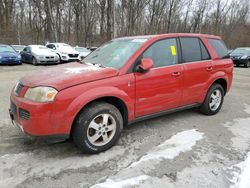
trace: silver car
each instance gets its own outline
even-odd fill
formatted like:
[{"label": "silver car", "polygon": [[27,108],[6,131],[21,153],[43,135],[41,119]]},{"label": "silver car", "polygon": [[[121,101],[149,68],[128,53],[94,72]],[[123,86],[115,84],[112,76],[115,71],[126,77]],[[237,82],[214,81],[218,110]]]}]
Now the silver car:
[{"label": "silver car", "polygon": [[41,64],[56,64],[60,63],[60,59],[58,55],[50,49],[44,46],[40,45],[30,45],[26,47],[25,47],[21,53],[21,58],[22,62],[31,63],[34,65]]}]

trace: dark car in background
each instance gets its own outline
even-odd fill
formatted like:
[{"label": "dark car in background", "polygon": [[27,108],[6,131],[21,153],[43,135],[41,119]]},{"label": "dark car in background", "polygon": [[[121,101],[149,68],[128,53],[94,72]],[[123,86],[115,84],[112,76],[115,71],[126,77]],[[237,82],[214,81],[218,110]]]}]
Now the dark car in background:
[{"label": "dark car in background", "polygon": [[19,54],[22,50],[23,52],[23,49],[27,46],[23,45],[11,45]]},{"label": "dark car in background", "polygon": [[21,58],[20,54],[15,51],[14,48],[9,45],[4,44],[0,44],[0,65],[3,64],[7,65],[22,64],[21,59]]},{"label": "dark car in background", "polygon": [[77,51],[80,53],[79,56],[79,60],[83,59],[93,51],[86,49],[88,48],[76,46],[75,49]]},{"label": "dark car in background", "polygon": [[42,45],[29,45],[21,52],[21,56],[22,62],[31,63],[34,65],[43,64],[58,64],[60,63],[60,59],[58,55],[52,50]]},{"label": "dark car in background", "polygon": [[242,48],[237,48],[230,53],[230,56],[233,61],[235,66],[238,66],[243,65],[245,65],[243,66],[247,68],[250,67],[250,47],[240,47]]}]

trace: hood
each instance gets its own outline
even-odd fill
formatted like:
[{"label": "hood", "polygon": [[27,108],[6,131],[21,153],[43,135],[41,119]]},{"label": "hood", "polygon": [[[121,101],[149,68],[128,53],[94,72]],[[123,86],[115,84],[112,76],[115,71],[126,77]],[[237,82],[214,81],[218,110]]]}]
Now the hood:
[{"label": "hood", "polygon": [[89,54],[91,53],[89,52],[80,52],[80,56],[84,56],[84,57],[88,55]]},{"label": "hood", "polygon": [[20,55],[16,52],[0,52],[0,56],[4,58],[7,57],[17,57]]},{"label": "hood", "polygon": [[48,86],[56,88],[59,91],[65,88],[84,83],[102,79],[115,76],[118,75],[118,70],[111,68],[106,68],[98,67],[93,65],[89,65],[78,63],[72,63],[65,65],[61,65],[51,68],[46,69],[42,71],[36,72],[30,75],[28,75],[20,79],[20,82],[24,85],[29,87],[44,86]]},{"label": "hood", "polygon": [[78,54],[80,53],[73,48],[66,46],[67,47],[63,46],[61,46],[55,51],[62,52],[69,54]]},{"label": "hood", "polygon": [[33,53],[40,56],[56,56],[58,55],[54,52],[50,50],[34,50]]}]

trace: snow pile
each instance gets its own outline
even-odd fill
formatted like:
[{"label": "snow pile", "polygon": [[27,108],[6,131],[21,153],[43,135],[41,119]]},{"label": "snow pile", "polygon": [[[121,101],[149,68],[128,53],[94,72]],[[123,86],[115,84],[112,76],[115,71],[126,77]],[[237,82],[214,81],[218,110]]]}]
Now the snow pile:
[{"label": "snow pile", "polygon": [[197,141],[202,139],[203,135],[204,134],[199,132],[194,129],[190,130],[189,130],[181,132],[173,136],[168,140],[158,146],[154,150],[150,152],[146,155],[142,157],[139,161],[133,163],[131,166],[132,167],[142,163],[146,163],[149,161],[154,161],[154,162],[158,161],[158,162],[162,160],[163,159],[172,159],[176,157],[182,152],[190,151]]},{"label": "snow pile", "polygon": [[233,177],[232,183],[235,184],[230,187],[233,188],[249,188],[250,186],[250,151],[247,156],[246,160],[234,166],[237,167],[240,169],[238,174],[235,171],[234,175],[234,179]]},{"label": "snow pile", "polygon": [[[138,161],[133,163],[127,168],[122,170],[116,175],[124,178],[118,178],[108,179],[103,183],[97,184],[91,187],[94,188],[105,188],[109,187],[113,188],[113,187],[117,188],[126,187],[135,187],[138,185],[144,184],[153,180],[154,178],[150,176],[145,175],[146,171],[146,167],[150,165],[156,165],[165,159],[172,159],[178,156],[180,153],[185,152],[192,150],[192,147],[196,145],[196,142],[203,138],[203,134],[194,129],[180,132],[173,136],[172,137],[156,147],[156,148],[149,152]],[[126,174],[130,177],[126,177],[122,174]]]},{"label": "snow pile", "polygon": [[107,179],[105,183],[95,184],[97,185],[92,186],[92,188],[100,188],[98,187],[105,188],[121,188],[129,186],[133,186],[133,187],[138,185],[149,178],[150,177],[146,175],[142,175],[137,177],[136,177],[123,180],[118,180],[114,181],[111,179]]}]

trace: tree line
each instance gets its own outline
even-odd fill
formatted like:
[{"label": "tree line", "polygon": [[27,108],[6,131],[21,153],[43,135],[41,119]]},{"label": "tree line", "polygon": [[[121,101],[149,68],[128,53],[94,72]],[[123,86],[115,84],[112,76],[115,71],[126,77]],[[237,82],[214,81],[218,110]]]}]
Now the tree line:
[{"label": "tree line", "polygon": [[65,42],[73,45],[86,46],[97,46],[104,42],[116,37],[137,35],[182,32],[203,33],[219,35],[223,37],[229,47],[232,48],[239,46],[250,46],[250,1],[248,0],[0,0],[0,43],[20,44],[43,44],[48,41],[53,42]]}]

